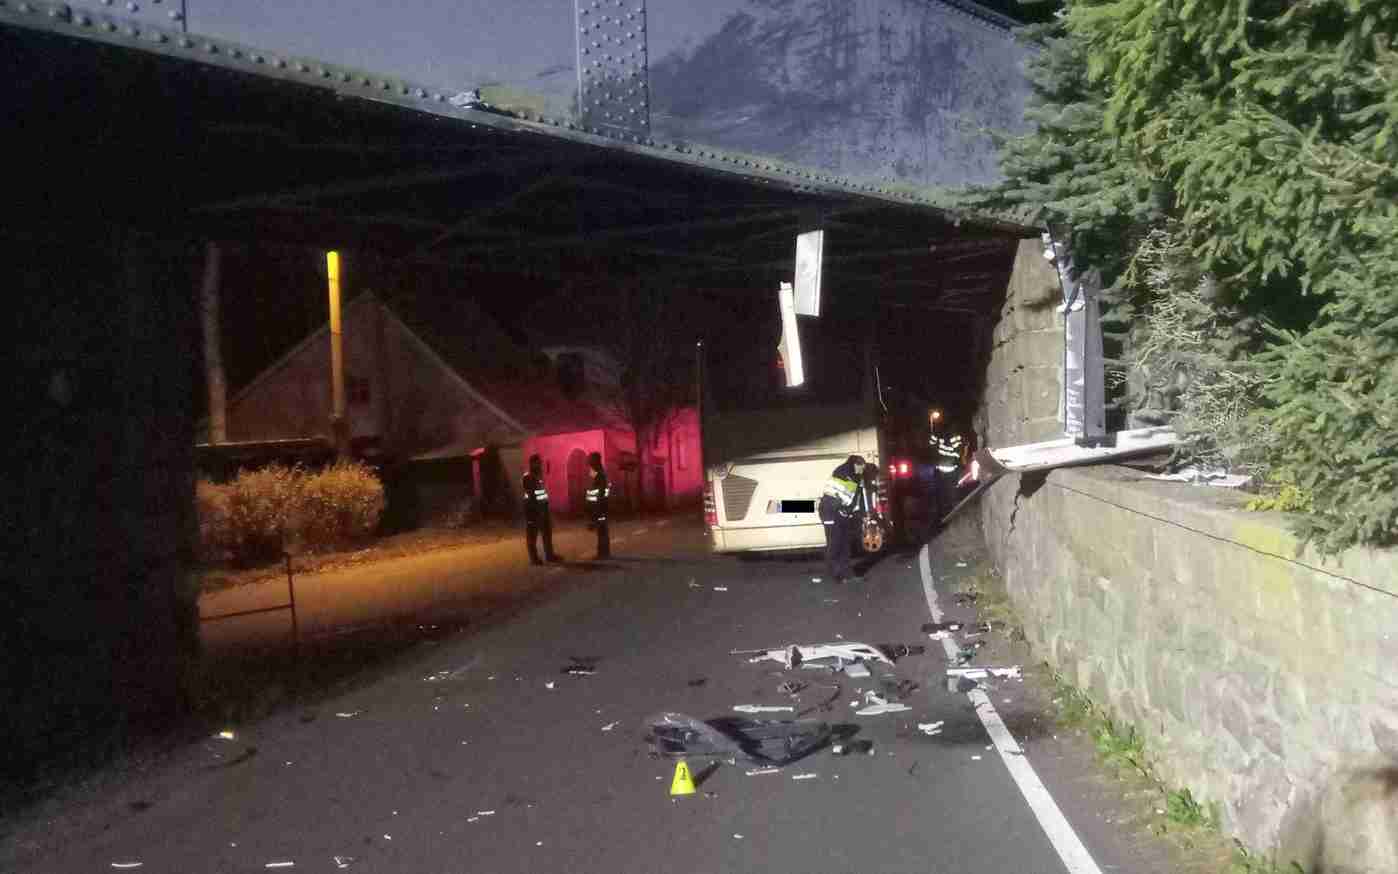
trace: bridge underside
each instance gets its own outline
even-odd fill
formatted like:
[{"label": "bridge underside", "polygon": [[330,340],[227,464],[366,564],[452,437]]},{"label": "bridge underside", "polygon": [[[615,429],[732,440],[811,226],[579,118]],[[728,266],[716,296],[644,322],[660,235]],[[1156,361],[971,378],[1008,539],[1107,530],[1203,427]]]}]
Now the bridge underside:
[{"label": "bridge underside", "polygon": [[10,193],[12,214],[31,226],[107,221],[207,238],[260,240],[367,251],[407,264],[433,264],[548,281],[625,281],[632,278],[753,294],[791,277],[794,234],[809,227],[827,229],[825,280],[833,302],[985,315],[1005,285],[1017,226],[964,219],[897,194],[847,190],[859,186],[769,168],[729,156],[627,144],[482,111],[453,112],[447,117],[274,77],[38,30],[0,27],[0,65],[10,118],[9,153],[18,183]]}]

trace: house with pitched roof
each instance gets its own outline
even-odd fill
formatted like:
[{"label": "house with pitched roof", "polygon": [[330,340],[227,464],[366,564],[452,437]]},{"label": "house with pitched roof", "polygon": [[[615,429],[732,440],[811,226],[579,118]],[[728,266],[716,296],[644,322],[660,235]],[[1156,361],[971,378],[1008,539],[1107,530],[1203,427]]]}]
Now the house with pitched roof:
[{"label": "house with pitched roof", "polygon": [[[555,514],[580,514],[588,478],[587,455],[599,451],[613,485],[613,506],[634,510],[642,476],[650,510],[695,501],[702,490],[697,416],[693,410],[676,410],[641,466],[632,429],[606,404],[597,400],[606,390],[565,391],[552,360],[521,345],[468,300],[435,301],[429,312],[411,305],[390,305],[370,294],[362,294],[344,307],[342,318],[347,427],[356,454],[381,462],[391,483],[389,499],[414,504],[414,515],[424,522],[468,506],[474,514],[513,517],[518,511],[518,482],[530,454],[540,453]],[[277,441],[319,438],[329,442],[331,409],[330,340],[327,324],[301,342],[232,396],[227,405],[227,436],[233,445],[267,445]]]}]

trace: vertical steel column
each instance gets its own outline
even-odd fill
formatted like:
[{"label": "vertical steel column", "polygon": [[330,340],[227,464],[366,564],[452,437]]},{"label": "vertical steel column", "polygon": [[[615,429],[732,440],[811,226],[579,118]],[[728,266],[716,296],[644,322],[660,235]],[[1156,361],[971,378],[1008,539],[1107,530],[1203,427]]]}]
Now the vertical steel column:
[{"label": "vertical steel column", "polygon": [[590,131],[642,143],[650,136],[650,114],[645,0],[574,0],[578,87],[578,118],[583,127]]}]

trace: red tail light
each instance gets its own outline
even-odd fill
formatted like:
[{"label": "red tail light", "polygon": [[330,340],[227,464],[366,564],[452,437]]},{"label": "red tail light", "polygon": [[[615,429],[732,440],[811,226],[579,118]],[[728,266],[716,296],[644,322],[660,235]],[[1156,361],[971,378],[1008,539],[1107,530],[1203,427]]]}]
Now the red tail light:
[{"label": "red tail light", "polygon": [[904,477],[908,476],[910,469],[909,463],[906,461],[902,461],[898,463],[897,473],[900,477]]},{"label": "red tail light", "polygon": [[705,526],[712,528],[717,527],[718,522],[712,482],[706,480],[704,487],[704,504]]}]

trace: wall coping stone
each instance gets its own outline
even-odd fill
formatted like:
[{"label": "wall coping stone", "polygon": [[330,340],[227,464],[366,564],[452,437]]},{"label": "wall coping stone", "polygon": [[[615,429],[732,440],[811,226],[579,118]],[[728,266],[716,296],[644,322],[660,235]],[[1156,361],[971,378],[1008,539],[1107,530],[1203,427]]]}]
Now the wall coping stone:
[{"label": "wall coping stone", "polygon": [[1145,473],[1133,468],[1105,465],[1055,469],[1048,474],[1048,483],[1206,536],[1348,583],[1398,598],[1398,549],[1353,548],[1334,556],[1323,556],[1310,546],[1302,548],[1300,540],[1290,531],[1292,517],[1289,513],[1246,511],[1247,496],[1224,488],[1145,479]]}]

